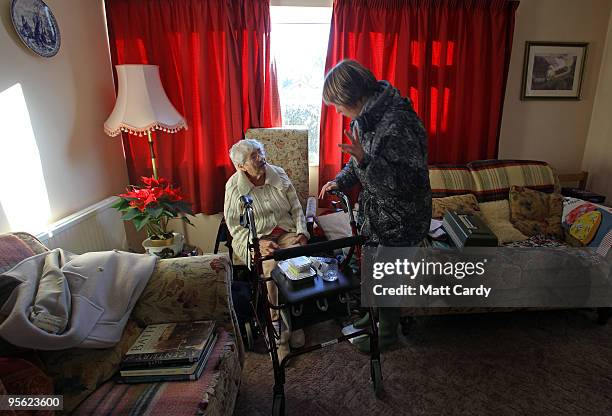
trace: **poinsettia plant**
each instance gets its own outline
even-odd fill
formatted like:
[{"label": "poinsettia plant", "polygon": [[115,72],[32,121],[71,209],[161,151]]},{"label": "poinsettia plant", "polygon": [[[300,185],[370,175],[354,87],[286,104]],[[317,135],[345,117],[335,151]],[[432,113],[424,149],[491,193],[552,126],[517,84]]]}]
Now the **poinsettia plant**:
[{"label": "poinsettia plant", "polygon": [[168,222],[173,219],[178,218],[188,224],[193,225],[185,215],[193,215],[191,204],[187,201],[179,188],[175,188],[165,178],[141,177],[144,186],[128,186],[127,192],[119,195],[119,200],[112,206],[123,213],[122,220],[133,222],[137,230],[146,229],[148,236],[152,239],[168,239],[174,235],[167,230]]}]

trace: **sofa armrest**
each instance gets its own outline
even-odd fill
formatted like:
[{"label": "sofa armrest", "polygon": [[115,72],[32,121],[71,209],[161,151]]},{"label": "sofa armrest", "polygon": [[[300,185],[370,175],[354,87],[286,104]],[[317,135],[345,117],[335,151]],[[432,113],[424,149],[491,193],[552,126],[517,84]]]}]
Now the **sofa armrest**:
[{"label": "sofa armrest", "polygon": [[159,260],[148,283],[133,310],[131,318],[136,320],[141,326],[157,323],[203,320],[215,320],[217,324],[229,330],[233,330],[231,299],[230,295],[231,291],[232,269],[228,254],[206,254],[201,256],[183,257]]}]

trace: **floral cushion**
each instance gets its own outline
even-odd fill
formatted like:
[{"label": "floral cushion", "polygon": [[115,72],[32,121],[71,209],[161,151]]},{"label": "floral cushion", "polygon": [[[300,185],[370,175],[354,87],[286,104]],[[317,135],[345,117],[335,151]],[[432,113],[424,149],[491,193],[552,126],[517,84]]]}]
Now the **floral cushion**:
[{"label": "floral cushion", "polygon": [[231,299],[229,285],[232,279],[232,269],[228,255],[220,253],[189,257],[159,260],[147,285],[133,310],[132,317],[143,327],[150,324],[159,323],[201,320],[215,320],[220,325],[227,325],[226,329],[232,329],[232,320],[230,306]]},{"label": "floral cushion", "polygon": [[473,194],[464,194],[466,195],[461,195],[438,198],[432,198],[432,218],[441,219],[447,211],[455,211],[463,213],[479,213],[480,210],[478,202]]},{"label": "floral cushion", "polygon": [[558,193],[549,194],[533,190],[525,187],[517,186],[511,186],[509,194],[510,212],[511,222],[519,231],[528,236],[542,235],[549,236],[559,239],[563,239],[563,231],[561,225],[561,220],[563,208],[562,198]]}]

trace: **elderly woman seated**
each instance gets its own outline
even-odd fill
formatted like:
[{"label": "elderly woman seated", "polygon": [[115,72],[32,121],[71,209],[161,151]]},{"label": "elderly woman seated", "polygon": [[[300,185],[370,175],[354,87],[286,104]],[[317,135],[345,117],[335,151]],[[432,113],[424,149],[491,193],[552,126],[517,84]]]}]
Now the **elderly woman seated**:
[{"label": "elderly woman seated", "polygon": [[[224,212],[226,223],[233,238],[232,245],[235,252],[246,264],[250,264],[247,247],[249,231],[240,225],[240,215],[242,211],[241,196],[247,194],[252,197],[256,228],[260,239],[260,249],[263,256],[271,254],[277,249],[306,244],[309,237],[304,214],[295,189],[285,171],[280,167],[266,163],[263,145],[256,140],[246,139],[238,142],[230,150],[230,157],[238,172],[231,176],[226,185],[225,194]],[[304,345],[304,334],[302,330],[295,331],[291,334],[286,328],[282,328],[278,350],[281,360],[289,351],[289,344],[296,349]],[[274,305],[278,305],[278,292],[275,284],[271,280],[267,284],[270,302]],[[272,259],[262,263],[264,275],[269,277],[276,264]],[[280,330],[279,311],[271,309],[272,319]]]}]

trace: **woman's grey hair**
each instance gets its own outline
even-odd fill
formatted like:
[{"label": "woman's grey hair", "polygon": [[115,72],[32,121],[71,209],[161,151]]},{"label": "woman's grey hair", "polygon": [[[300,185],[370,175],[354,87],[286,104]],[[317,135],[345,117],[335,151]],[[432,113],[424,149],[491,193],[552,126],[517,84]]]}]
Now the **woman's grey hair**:
[{"label": "woman's grey hair", "polygon": [[247,159],[253,151],[258,150],[265,156],[264,146],[258,141],[254,139],[243,139],[234,144],[230,149],[229,155],[236,169],[238,170],[240,165],[244,165]]},{"label": "woman's grey hair", "polygon": [[371,71],[355,60],[343,60],[331,69],[325,76],[323,91],[323,99],[326,105],[333,104],[339,104],[352,107],[359,101],[374,94],[378,86],[378,81]]}]

